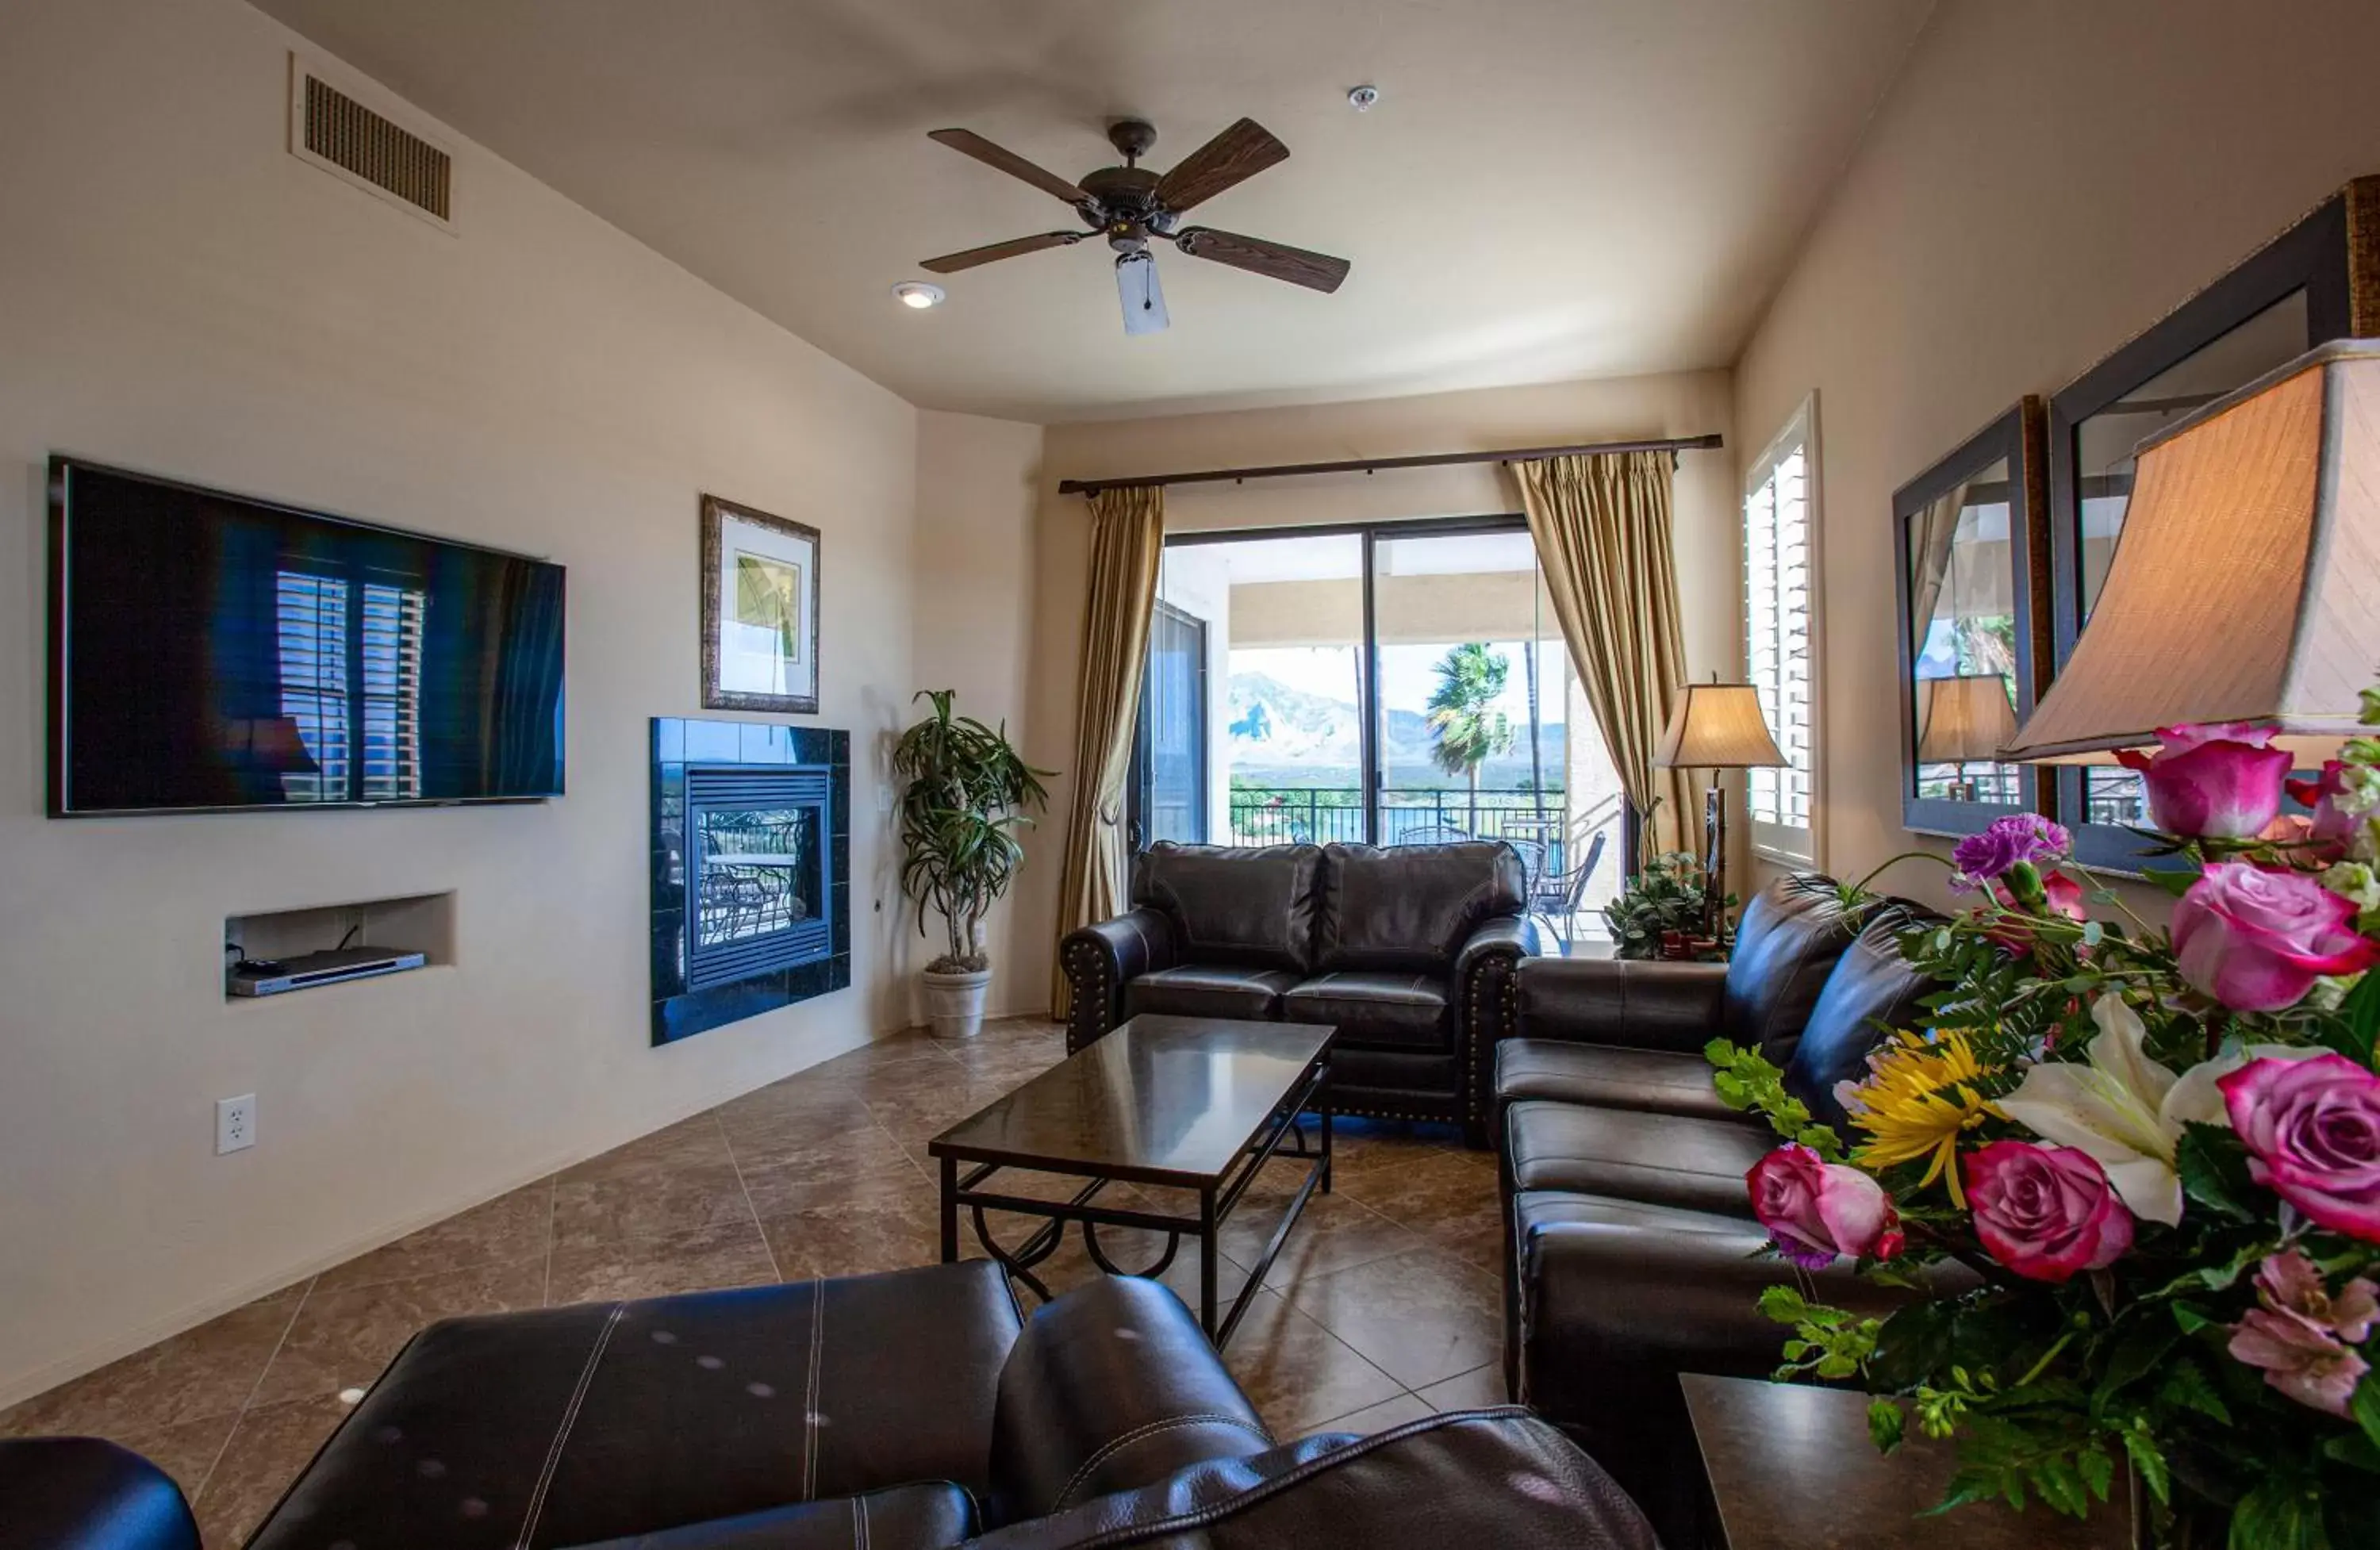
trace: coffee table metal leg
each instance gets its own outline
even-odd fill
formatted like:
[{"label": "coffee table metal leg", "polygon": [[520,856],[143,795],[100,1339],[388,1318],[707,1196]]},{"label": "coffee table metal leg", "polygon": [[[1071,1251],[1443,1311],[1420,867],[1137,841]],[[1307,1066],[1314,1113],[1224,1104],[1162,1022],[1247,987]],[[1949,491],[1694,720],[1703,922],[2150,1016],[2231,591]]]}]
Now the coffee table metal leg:
[{"label": "coffee table metal leg", "polygon": [[1219,1251],[1215,1191],[1210,1187],[1200,1191],[1200,1302],[1199,1315],[1201,1326],[1219,1346],[1222,1338],[1217,1324],[1217,1274]]},{"label": "coffee table metal leg", "polygon": [[1323,1193],[1330,1193],[1332,1187],[1333,1126],[1332,1111],[1326,1101],[1318,1111],[1320,1133],[1320,1187]]},{"label": "coffee table metal leg", "polygon": [[959,1257],[957,1192],[957,1158],[944,1157],[940,1160],[941,1181],[940,1217],[941,1263],[955,1263]]}]

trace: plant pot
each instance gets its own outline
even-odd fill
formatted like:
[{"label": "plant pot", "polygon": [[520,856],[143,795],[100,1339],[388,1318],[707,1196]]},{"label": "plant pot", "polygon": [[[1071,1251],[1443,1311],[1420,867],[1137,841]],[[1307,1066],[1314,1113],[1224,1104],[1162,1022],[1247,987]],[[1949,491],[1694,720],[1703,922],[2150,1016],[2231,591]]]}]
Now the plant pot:
[{"label": "plant pot", "polygon": [[944,972],[928,970],[921,972],[933,1034],[938,1037],[956,1039],[972,1038],[979,1033],[991,974],[990,967],[981,970]]}]

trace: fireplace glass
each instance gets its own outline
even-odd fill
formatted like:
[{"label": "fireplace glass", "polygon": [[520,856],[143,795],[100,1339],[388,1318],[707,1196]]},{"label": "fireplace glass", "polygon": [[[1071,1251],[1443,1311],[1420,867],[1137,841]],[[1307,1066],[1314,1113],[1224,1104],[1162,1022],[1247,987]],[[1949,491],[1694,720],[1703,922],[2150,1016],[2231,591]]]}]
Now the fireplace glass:
[{"label": "fireplace glass", "polygon": [[701,949],[783,932],[821,914],[822,873],[819,808],[813,805],[757,808],[710,808],[698,813],[696,834],[698,872],[696,942]]}]

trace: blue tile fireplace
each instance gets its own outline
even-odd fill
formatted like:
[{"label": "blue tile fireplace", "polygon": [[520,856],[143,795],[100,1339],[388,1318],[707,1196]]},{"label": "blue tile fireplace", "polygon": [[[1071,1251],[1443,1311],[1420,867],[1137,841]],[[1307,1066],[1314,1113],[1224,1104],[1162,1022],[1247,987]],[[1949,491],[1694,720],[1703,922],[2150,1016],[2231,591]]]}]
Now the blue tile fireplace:
[{"label": "blue tile fireplace", "polygon": [[652,722],[652,1039],[658,1045],[849,986],[850,979],[849,862],[849,734],[844,732],[735,722],[656,718]]}]

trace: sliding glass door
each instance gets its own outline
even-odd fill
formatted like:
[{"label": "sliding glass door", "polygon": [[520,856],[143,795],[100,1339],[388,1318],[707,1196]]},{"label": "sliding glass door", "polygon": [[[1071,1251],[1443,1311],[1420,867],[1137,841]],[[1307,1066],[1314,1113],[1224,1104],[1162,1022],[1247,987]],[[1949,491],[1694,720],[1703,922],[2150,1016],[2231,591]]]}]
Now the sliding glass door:
[{"label": "sliding glass door", "polygon": [[1399,845],[1477,837],[1508,841],[1522,854],[1540,913],[1587,931],[1618,884],[1621,799],[1606,751],[1572,672],[1525,529],[1515,518],[1191,537],[1168,540],[1139,726],[1135,838],[1247,845],[1341,842]]}]

